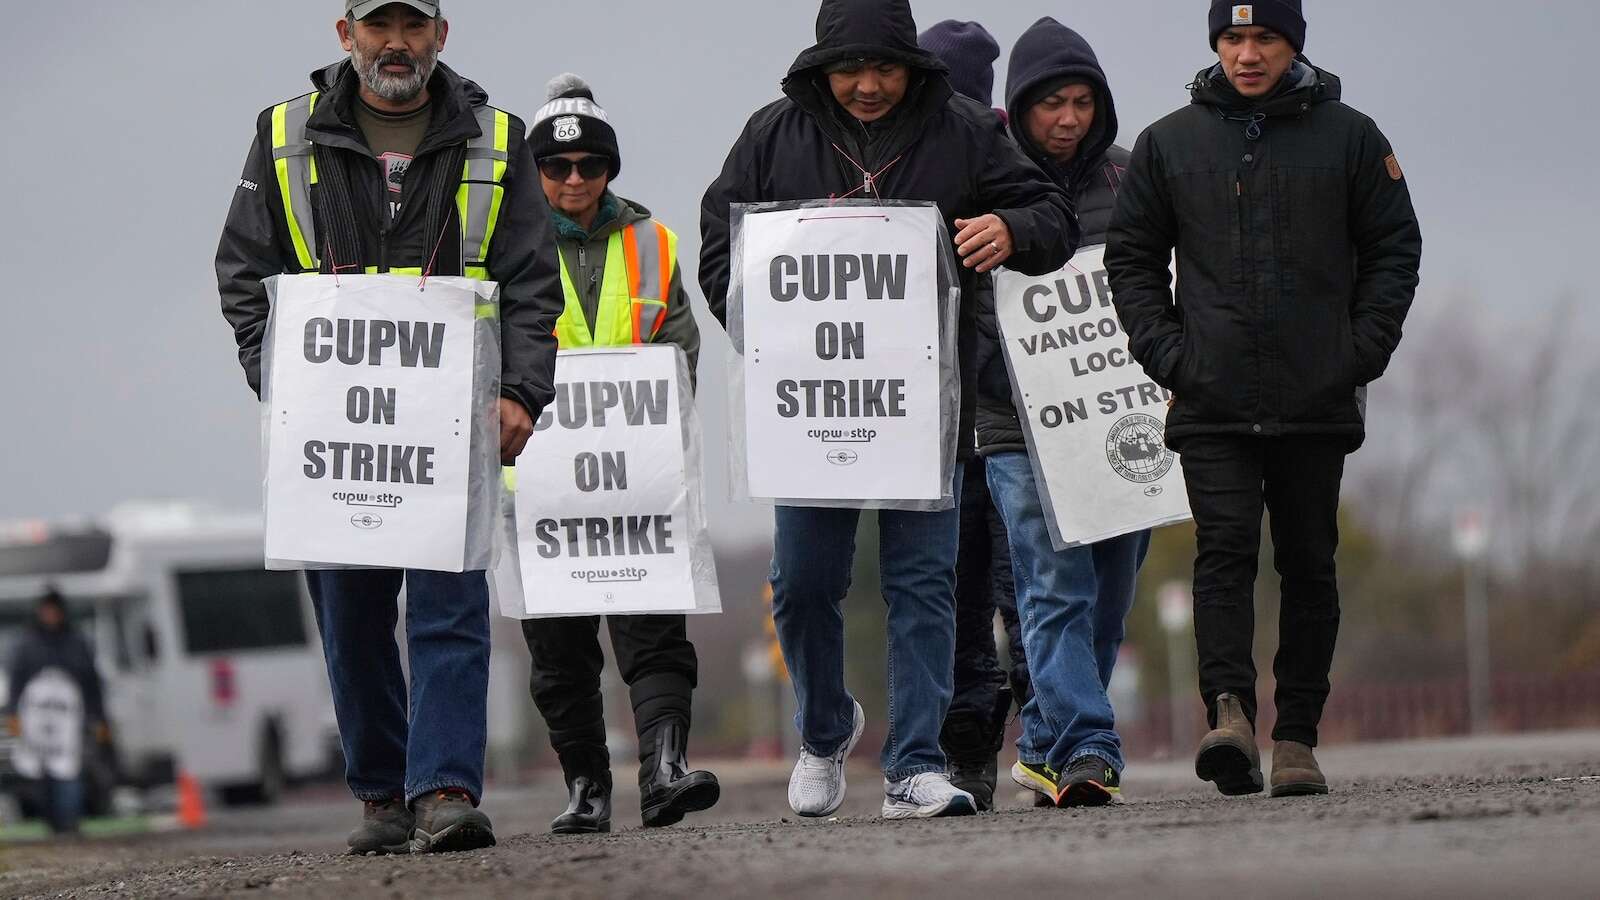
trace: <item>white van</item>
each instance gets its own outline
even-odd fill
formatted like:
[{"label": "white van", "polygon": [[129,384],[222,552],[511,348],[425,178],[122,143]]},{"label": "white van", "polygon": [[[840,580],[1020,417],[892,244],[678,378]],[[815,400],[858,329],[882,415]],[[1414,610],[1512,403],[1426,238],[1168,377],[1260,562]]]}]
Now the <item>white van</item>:
[{"label": "white van", "polygon": [[121,509],[101,522],[71,527],[30,524],[0,527],[0,668],[5,668],[14,641],[24,633],[38,597],[51,585],[67,598],[76,626],[92,642],[104,686],[115,768],[124,781],[141,786],[169,783],[184,771],[231,803],[276,801],[287,781],[326,774],[338,763],[337,729],[310,601],[299,573],[264,571],[260,517],[203,513],[181,505]]}]

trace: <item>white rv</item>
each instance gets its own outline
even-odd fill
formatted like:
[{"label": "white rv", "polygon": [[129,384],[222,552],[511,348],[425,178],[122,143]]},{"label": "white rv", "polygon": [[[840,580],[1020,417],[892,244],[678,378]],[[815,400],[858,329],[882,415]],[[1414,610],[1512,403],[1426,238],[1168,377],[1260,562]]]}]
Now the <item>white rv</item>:
[{"label": "white rv", "polygon": [[[328,773],[337,760],[338,742],[327,678],[309,598],[299,573],[264,571],[260,517],[203,513],[181,505],[120,510],[103,521],[68,527],[29,523],[0,527],[0,669],[4,669],[14,641],[25,634],[35,600],[51,585],[66,597],[77,627],[92,642],[105,689],[106,710],[113,735],[110,764],[124,782],[144,786],[171,782],[182,771],[231,802],[272,802],[288,781]],[[0,775],[7,768],[0,745]]]}]

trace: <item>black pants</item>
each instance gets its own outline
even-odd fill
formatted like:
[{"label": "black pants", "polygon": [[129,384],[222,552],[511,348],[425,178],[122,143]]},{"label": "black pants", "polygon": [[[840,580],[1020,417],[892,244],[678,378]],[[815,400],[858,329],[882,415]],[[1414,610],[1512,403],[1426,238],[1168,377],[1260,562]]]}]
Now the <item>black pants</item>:
[{"label": "black pants", "polygon": [[[533,699],[549,729],[551,742],[568,776],[609,766],[600,678],[604,660],[598,637],[600,617],[524,620],[523,630],[532,658],[530,686]],[[648,750],[646,737],[667,720],[677,719],[687,726],[691,718],[692,692],[697,680],[697,655],[686,634],[686,618],[682,615],[606,616],[620,675],[628,686],[642,755]]]},{"label": "black pants", "polygon": [[[1011,559],[1006,530],[989,494],[983,460],[974,458],[967,465],[960,502],[960,531],[956,586],[956,635],[954,693],[950,715],[975,715],[986,718],[992,714],[1000,687],[1009,681],[1018,707],[1025,703],[1030,689],[1017,612]],[[992,619],[999,610],[1009,638],[1010,672],[1000,669]]]},{"label": "black pants", "polygon": [[1269,512],[1275,564],[1281,579],[1280,636],[1275,662],[1277,719],[1272,738],[1317,745],[1317,729],[1330,688],[1329,678],[1340,617],[1335,568],[1340,484],[1349,443],[1344,437],[1263,438],[1211,435],[1184,438],[1181,459],[1197,530],[1194,599],[1200,690],[1214,728],[1216,695],[1226,692],[1238,696],[1252,724],[1256,717],[1253,590],[1257,574],[1263,507]]}]

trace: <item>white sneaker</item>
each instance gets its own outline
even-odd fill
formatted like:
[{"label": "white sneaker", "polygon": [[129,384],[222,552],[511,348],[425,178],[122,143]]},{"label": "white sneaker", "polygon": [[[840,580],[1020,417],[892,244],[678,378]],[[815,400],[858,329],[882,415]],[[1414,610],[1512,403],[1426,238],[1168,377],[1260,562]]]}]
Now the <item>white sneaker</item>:
[{"label": "white sneaker", "polygon": [[976,799],[968,792],[955,787],[947,774],[936,772],[917,774],[901,781],[885,781],[885,799],[882,809],[882,817],[889,820],[973,815],[977,813]]},{"label": "white sneaker", "polygon": [[788,789],[789,804],[797,814],[807,817],[827,817],[837,811],[845,799],[846,787],[843,764],[861,738],[865,727],[864,711],[858,703],[853,703],[854,722],[851,737],[839,749],[829,756],[817,756],[802,748],[800,757],[792,773]]}]

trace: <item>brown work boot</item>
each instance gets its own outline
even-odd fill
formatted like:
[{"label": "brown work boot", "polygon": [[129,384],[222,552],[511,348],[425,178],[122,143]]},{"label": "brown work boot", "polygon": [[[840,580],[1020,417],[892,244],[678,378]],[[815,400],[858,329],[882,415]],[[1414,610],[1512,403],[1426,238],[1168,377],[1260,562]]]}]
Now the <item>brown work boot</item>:
[{"label": "brown work boot", "polygon": [[389,800],[364,802],[363,822],[348,836],[349,852],[354,855],[408,854],[414,825],[414,816],[401,799],[394,798]]},{"label": "brown work boot", "polygon": [[1277,797],[1324,795],[1329,792],[1326,780],[1315,758],[1311,747],[1302,743],[1291,741],[1276,741],[1272,756],[1271,788],[1270,796]]},{"label": "brown work boot", "polygon": [[1216,698],[1216,727],[1202,739],[1196,758],[1196,774],[1202,780],[1214,783],[1222,794],[1232,796],[1260,793],[1263,789],[1263,780],[1253,727],[1247,718],[1237,697],[1224,692]]}]

